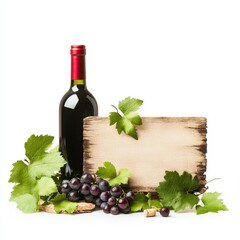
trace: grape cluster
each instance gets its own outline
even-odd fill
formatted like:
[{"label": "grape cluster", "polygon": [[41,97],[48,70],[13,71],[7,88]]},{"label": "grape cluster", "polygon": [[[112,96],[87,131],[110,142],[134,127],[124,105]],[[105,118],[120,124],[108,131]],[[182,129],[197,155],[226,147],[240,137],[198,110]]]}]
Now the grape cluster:
[{"label": "grape cluster", "polygon": [[130,201],[134,200],[134,192],[130,191],[126,193],[123,190],[121,186],[110,186],[107,180],[100,178],[94,178],[91,174],[85,173],[79,178],[75,177],[69,180],[63,179],[59,187],[59,191],[66,194],[67,199],[70,201],[77,202],[81,200],[85,200],[87,202],[96,204],[96,206],[102,209],[104,213],[110,213],[114,215],[121,213],[130,213],[131,209],[130,208]]},{"label": "grape cluster", "polygon": [[96,205],[100,207],[106,213],[110,213],[114,215],[116,215],[120,213],[126,213],[124,214],[130,213],[131,210],[130,205],[130,201],[133,200],[134,200],[134,193],[131,191],[130,191],[125,194],[121,186],[113,186],[107,191],[102,192],[99,197],[100,199],[100,203],[97,203],[96,201]]}]

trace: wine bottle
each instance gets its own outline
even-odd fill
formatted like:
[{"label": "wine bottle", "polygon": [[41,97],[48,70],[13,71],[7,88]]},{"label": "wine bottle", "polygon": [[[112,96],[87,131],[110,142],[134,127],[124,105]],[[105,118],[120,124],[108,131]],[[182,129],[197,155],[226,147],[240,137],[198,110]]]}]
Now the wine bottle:
[{"label": "wine bottle", "polygon": [[98,116],[98,106],[96,101],[93,95],[87,90],[86,81],[85,59],[86,51],[84,45],[72,45],[70,53],[71,53],[71,83],[70,88],[63,97],[60,103],[59,114],[59,147],[61,152],[67,163],[63,169],[62,173],[65,178],[71,178],[77,176],[81,176],[83,172],[83,119],[88,116]]}]

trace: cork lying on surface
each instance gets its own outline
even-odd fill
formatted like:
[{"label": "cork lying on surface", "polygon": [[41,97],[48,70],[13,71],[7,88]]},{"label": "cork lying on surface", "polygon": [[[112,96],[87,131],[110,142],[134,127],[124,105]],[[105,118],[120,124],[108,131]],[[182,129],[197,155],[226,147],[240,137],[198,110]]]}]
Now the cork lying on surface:
[{"label": "cork lying on surface", "polygon": [[146,209],[142,212],[144,212],[144,216],[147,217],[155,217],[156,215],[156,209]]}]

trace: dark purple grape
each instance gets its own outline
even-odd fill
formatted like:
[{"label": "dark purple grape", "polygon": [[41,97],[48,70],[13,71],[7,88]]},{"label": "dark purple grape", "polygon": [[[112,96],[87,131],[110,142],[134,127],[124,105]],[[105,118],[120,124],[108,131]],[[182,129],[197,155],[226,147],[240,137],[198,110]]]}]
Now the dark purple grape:
[{"label": "dark purple grape", "polygon": [[100,207],[102,203],[102,201],[99,197],[95,199],[95,203],[97,207]]},{"label": "dark purple grape", "polygon": [[100,195],[100,199],[105,202],[109,201],[108,200],[111,196],[111,195],[109,191],[104,191],[106,192],[102,192]]},{"label": "dark purple grape", "polygon": [[102,202],[100,206],[101,209],[103,209],[107,204],[108,206],[107,202]]},{"label": "dark purple grape", "polygon": [[92,175],[88,173],[86,173],[82,175],[80,180],[82,184],[83,183],[87,183],[90,184],[93,180]]},{"label": "dark purple grape", "polygon": [[121,210],[125,209],[129,206],[129,202],[128,202],[127,198],[120,198],[118,201],[118,206]]},{"label": "dark purple grape", "polygon": [[86,195],[88,195],[90,192],[90,185],[86,183],[84,183],[80,189],[81,194]]},{"label": "dark purple grape", "polygon": [[107,202],[109,206],[112,206],[116,205],[116,198],[113,196],[109,198]]},{"label": "dark purple grape", "polygon": [[71,191],[71,189],[69,185],[69,180],[63,180],[61,185],[60,188],[60,192],[63,193],[67,193]]},{"label": "dark purple grape", "polygon": [[167,207],[162,207],[160,210],[160,212],[161,216],[166,217],[168,217],[170,213],[170,209]]},{"label": "dark purple grape", "polygon": [[103,179],[99,177],[97,177],[95,181],[96,184],[99,184]]},{"label": "dark purple grape", "polygon": [[101,192],[98,185],[96,184],[92,184],[94,185],[91,185],[90,189],[90,193],[94,196],[98,196],[100,193]]},{"label": "dark purple grape", "polygon": [[122,188],[119,186],[113,186],[112,188],[111,186],[110,192],[112,196],[116,197],[120,197],[122,193]]},{"label": "dark purple grape", "polygon": [[61,183],[63,184],[64,183],[69,183],[69,180],[67,179],[63,179]]},{"label": "dark purple grape", "polygon": [[104,180],[100,181],[98,185],[100,189],[102,192],[110,190],[109,189],[109,185],[108,181]]},{"label": "dark purple grape", "polygon": [[96,181],[96,175],[94,174],[90,175],[92,176],[92,183],[95,183]]},{"label": "dark purple grape", "polygon": [[120,209],[121,212],[125,214],[127,214],[131,212],[131,207],[129,205],[128,207],[124,209]]},{"label": "dark purple grape", "polygon": [[69,185],[71,189],[75,190],[79,190],[80,186],[81,188],[81,183],[79,178],[73,178],[69,181]]},{"label": "dark purple grape", "polygon": [[111,205],[110,207],[107,203],[103,208],[103,212],[106,213],[110,213],[111,209]]},{"label": "dark purple grape", "polygon": [[84,197],[85,201],[89,203],[93,203],[94,201],[94,196],[90,194],[85,196]]},{"label": "dark purple grape", "polygon": [[79,191],[71,190],[67,195],[67,199],[70,201],[74,202],[78,202],[80,200],[80,196],[78,192]]},{"label": "dark purple grape", "polygon": [[118,206],[112,206],[110,211],[111,213],[111,214],[115,215],[119,214],[120,211],[119,210]]},{"label": "dark purple grape", "polygon": [[127,191],[126,198],[130,201],[134,200],[135,196],[134,192],[130,191],[128,193]]}]

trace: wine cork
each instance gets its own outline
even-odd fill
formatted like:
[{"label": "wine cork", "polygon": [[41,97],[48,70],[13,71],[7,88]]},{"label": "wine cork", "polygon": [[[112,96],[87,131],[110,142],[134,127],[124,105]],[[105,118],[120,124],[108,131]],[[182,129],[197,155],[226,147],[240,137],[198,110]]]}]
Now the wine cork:
[{"label": "wine cork", "polygon": [[145,209],[144,212],[144,216],[147,217],[152,217],[156,216],[156,209]]}]

